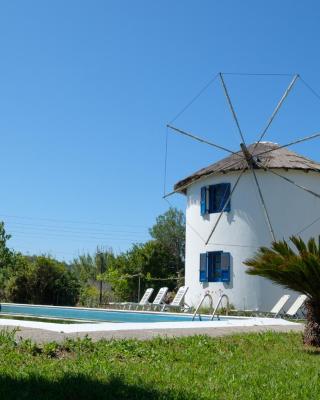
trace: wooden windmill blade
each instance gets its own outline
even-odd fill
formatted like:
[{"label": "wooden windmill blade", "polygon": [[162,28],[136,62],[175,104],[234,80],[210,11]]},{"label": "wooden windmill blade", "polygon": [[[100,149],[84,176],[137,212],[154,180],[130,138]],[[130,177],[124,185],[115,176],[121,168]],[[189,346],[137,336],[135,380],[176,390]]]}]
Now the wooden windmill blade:
[{"label": "wooden windmill blade", "polygon": [[183,135],[200,142],[225,151],[238,156],[241,157],[239,154],[227,148],[202,138],[191,133],[185,131],[179,128],[173,126],[169,124],[167,124],[167,127],[178,133]]},{"label": "wooden windmill blade", "polygon": [[286,181],[291,184],[304,191],[314,196],[315,197],[320,198],[320,194],[317,193],[312,190],[301,185],[295,182],[291,179],[276,172],[271,169],[260,163],[257,164],[261,166],[261,168],[262,168],[271,173]]},{"label": "wooden windmill blade", "polygon": [[251,168],[254,178],[258,191],[262,207],[263,207],[265,218],[267,225],[271,234],[272,240],[275,241],[276,239],[275,233],[272,225],[270,216],[268,210],[267,206],[264,199],[260,185],[255,171],[254,168]]},{"label": "wooden windmill blade", "polygon": [[[256,184],[261,204],[263,209],[266,222],[272,237],[273,241],[277,240],[276,239],[270,216],[267,207],[257,176],[254,170],[256,168],[258,168],[252,155],[249,151],[246,145],[243,133],[240,126],[239,121],[230,97],[225,81],[224,81],[222,73],[220,73],[220,77],[224,92],[228,102],[232,115],[237,127],[242,141],[240,145],[243,155],[243,157],[252,173]],[[267,131],[280,108],[297,78],[297,75],[291,83],[272,114],[264,131],[260,138],[260,141]],[[221,219],[222,215],[220,215],[209,237],[211,237],[218,224]],[[206,245],[209,240],[208,238]]]},{"label": "wooden windmill blade", "polygon": [[296,140],[284,145],[281,145],[275,148],[272,148],[262,152],[258,153],[255,157],[258,157],[265,154],[291,146],[296,144],[314,139],[318,137],[320,137],[320,133],[315,133],[315,134],[308,136],[305,137],[300,139],[296,139]]},{"label": "wooden windmill blade", "polygon": [[266,125],[261,134],[255,146],[253,152],[257,146],[262,140],[266,134],[273,121],[280,109],[285,100],[299,77],[297,73],[293,78],[288,87],[285,91],[283,95],[277,105],[275,109],[268,120]]},{"label": "wooden windmill blade", "polygon": [[236,113],[231,100],[226,84],[224,80],[223,75],[222,73],[219,74],[223,89],[228,102],[232,115],[237,127],[241,138],[243,143],[245,144],[245,140],[239,123]]}]

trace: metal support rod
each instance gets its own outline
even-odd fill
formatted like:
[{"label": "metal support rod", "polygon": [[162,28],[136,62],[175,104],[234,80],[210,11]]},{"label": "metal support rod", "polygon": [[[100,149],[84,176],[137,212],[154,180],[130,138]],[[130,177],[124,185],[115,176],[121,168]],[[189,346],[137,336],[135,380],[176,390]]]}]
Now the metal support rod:
[{"label": "metal support rod", "polygon": [[299,77],[299,75],[297,73],[293,78],[288,87],[285,91],[282,97],[278,103],[275,109],[269,119],[265,127],[262,132],[258,141],[255,146],[256,147],[261,141],[265,135],[272,122],[277,114],[283,103],[286,98],[297,80]]},{"label": "metal support rod", "polygon": [[236,188],[244,172],[247,168],[246,166],[241,172],[237,179],[229,196],[223,207],[222,211],[221,211],[217,220],[206,242],[205,241],[205,245],[208,245],[209,242],[219,223],[226,208],[228,204],[231,199]]},{"label": "metal support rod", "polygon": [[202,143],[207,144],[214,147],[227,152],[238,156],[241,157],[239,154],[222,146],[216,144],[201,138],[197,136],[185,131],[168,124],[167,123],[167,128],[169,128],[181,134],[196,140]]},{"label": "metal support rod", "polygon": [[272,237],[273,242],[274,241],[276,240],[273,228],[271,222],[266,205],[262,194],[261,190],[256,174],[255,170],[252,167],[251,170],[253,174],[255,182],[257,186],[262,206],[264,210],[266,221]]},{"label": "metal support rod", "polygon": [[278,150],[282,148],[288,147],[299,143],[320,137],[320,133],[317,133],[312,135],[301,139],[298,139],[294,141],[287,144],[276,147],[275,148],[264,151],[255,155],[257,157],[264,154],[272,152]]},{"label": "metal support rod", "polygon": [[223,78],[222,73],[219,73],[220,79],[221,80],[224,91],[226,97],[231,111],[236,124],[241,138],[243,143],[245,143],[245,140],[242,132],[240,126],[238,119],[231,101],[225,82]]}]

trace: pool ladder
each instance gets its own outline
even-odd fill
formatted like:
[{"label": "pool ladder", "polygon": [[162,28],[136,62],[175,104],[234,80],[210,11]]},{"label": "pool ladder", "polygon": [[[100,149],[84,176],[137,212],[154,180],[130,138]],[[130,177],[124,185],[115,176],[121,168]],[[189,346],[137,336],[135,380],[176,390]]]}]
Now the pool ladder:
[{"label": "pool ladder", "polygon": [[[200,301],[193,315],[192,321],[194,321],[197,315],[199,316],[199,320],[201,321],[201,315],[199,311],[199,310],[202,305],[202,304],[206,298],[209,298],[210,302],[210,307],[212,310],[213,306],[213,298],[209,291],[207,291],[203,296]],[[226,315],[228,315],[229,309],[229,299],[227,295],[222,293],[220,295],[217,303],[213,310],[213,312],[210,319],[212,321],[216,315],[216,313],[218,309],[221,305],[224,298],[226,299],[227,303],[226,311]],[[219,315],[217,315],[218,320],[219,319]]]}]

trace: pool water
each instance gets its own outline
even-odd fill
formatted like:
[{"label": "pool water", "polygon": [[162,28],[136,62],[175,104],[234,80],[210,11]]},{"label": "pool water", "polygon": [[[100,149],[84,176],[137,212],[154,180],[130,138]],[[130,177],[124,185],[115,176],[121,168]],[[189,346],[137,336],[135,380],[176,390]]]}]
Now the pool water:
[{"label": "pool water", "polygon": [[[191,321],[193,316],[187,314],[159,313],[124,311],[100,309],[94,309],[71,307],[46,306],[6,303],[2,303],[0,306],[0,317],[3,312],[3,314],[16,315],[32,317],[41,317],[78,320],[122,323],[129,322],[139,323],[152,322],[168,322]],[[202,317],[202,320],[209,320],[209,317]],[[221,319],[225,319],[226,318],[220,317]]]}]

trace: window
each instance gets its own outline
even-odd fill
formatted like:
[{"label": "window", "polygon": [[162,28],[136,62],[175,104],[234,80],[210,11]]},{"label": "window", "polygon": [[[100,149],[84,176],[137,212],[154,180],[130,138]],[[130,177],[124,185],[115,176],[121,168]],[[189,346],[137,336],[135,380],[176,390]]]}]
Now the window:
[{"label": "window", "polygon": [[216,213],[221,212],[224,208],[224,211],[229,212],[231,208],[230,199],[226,205],[226,203],[230,195],[230,190],[231,186],[230,183],[221,183],[213,185],[207,186],[201,188],[201,202],[200,206],[201,210],[201,215],[204,215],[208,213]]},{"label": "window", "polygon": [[230,253],[226,253],[221,251],[216,251],[214,252],[200,253],[200,282],[230,282],[230,273],[231,257]]}]

